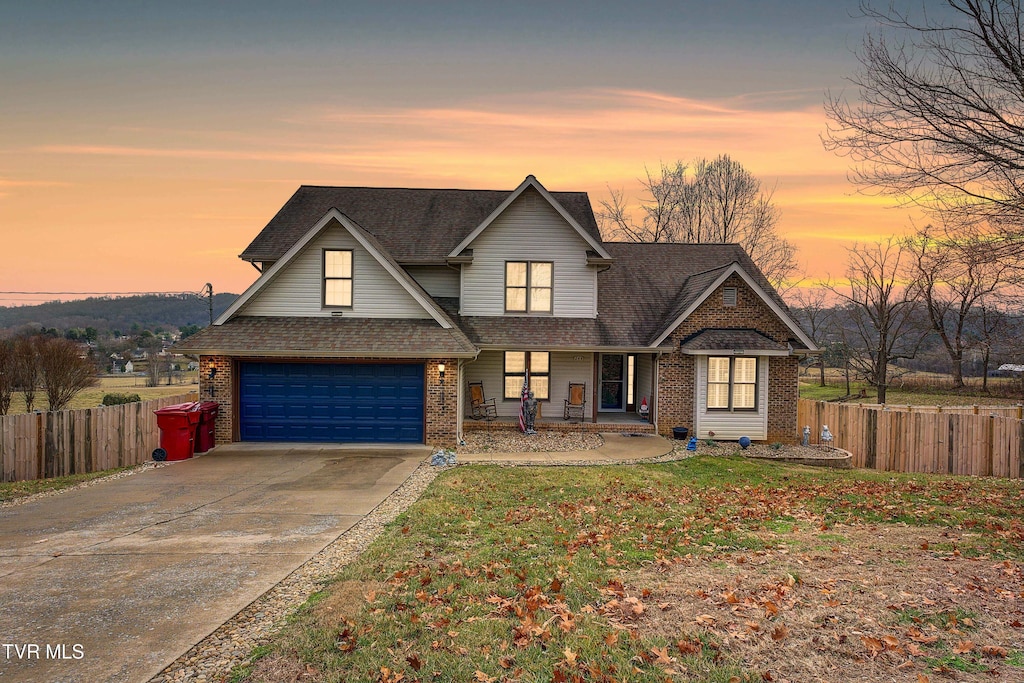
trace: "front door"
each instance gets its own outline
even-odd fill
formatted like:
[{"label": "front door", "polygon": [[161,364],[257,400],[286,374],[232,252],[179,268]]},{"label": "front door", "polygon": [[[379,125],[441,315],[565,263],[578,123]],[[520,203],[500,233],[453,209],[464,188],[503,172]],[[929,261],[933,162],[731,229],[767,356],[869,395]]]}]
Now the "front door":
[{"label": "front door", "polygon": [[624,411],[626,406],[626,369],[625,364],[626,356],[622,354],[601,354],[599,411]]}]

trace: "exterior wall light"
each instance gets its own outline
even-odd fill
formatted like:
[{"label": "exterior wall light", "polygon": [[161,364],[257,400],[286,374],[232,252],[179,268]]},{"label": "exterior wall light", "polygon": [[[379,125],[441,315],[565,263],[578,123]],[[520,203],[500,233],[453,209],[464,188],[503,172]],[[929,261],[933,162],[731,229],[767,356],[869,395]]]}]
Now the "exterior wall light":
[{"label": "exterior wall light", "polygon": [[443,363],[439,363],[438,366],[439,378],[443,380],[445,376],[445,364]]}]

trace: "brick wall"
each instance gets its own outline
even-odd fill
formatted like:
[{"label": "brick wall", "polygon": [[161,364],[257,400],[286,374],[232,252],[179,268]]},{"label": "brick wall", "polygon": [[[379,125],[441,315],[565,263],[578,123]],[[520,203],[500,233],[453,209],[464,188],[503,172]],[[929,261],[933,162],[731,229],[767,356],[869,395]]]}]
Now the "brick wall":
[{"label": "brick wall", "polygon": [[[200,400],[205,401],[213,400],[219,403],[219,412],[215,427],[215,433],[216,443],[221,444],[233,442],[233,425],[232,421],[233,405],[233,392],[232,361],[230,357],[222,356],[201,356],[199,373],[200,379]],[[208,379],[212,368],[216,368],[217,372],[213,380]]]},{"label": "brick wall", "polygon": [[[774,340],[784,343],[792,336],[792,332],[745,282],[739,275],[732,275],[671,334],[670,339],[676,351],[661,356],[658,365],[658,385],[657,422],[660,435],[671,436],[671,429],[676,426],[694,427],[695,357],[681,353],[678,349],[682,340],[706,328],[743,328],[754,329]],[[769,366],[768,405],[768,440],[789,443],[796,442],[797,380],[797,357],[772,357]],[[726,287],[736,287],[738,304],[734,307],[722,307],[722,290]]]},{"label": "brick wall", "polygon": [[694,425],[694,414],[695,357],[676,352],[661,356],[657,363],[658,383],[657,387],[658,397],[656,404],[658,433],[671,438],[673,427],[684,426],[692,430]]},{"label": "brick wall", "polygon": [[767,438],[768,442],[797,443],[800,437],[797,424],[798,388],[798,359],[795,355],[787,357],[772,357],[769,366],[768,391],[768,421]]},{"label": "brick wall", "polygon": [[[426,385],[426,427],[425,442],[429,445],[437,447],[454,447],[457,442],[458,392],[459,383],[458,358],[432,358],[427,360],[425,373]],[[446,365],[443,386],[440,380],[438,366],[441,362]]]}]

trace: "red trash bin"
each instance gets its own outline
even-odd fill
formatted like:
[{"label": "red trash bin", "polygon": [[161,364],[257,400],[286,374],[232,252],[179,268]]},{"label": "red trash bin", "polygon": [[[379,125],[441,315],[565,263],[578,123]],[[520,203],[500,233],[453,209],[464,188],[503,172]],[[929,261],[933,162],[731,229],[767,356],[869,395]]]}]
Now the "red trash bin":
[{"label": "red trash bin", "polygon": [[206,401],[198,404],[197,409],[200,414],[200,418],[197,429],[194,451],[196,453],[204,453],[212,449],[216,444],[215,429],[215,423],[219,413],[219,406],[218,402]]},{"label": "red trash bin", "polygon": [[196,409],[198,404],[193,402],[168,406],[154,411],[157,417],[157,423],[160,430],[160,448],[166,452],[166,460],[173,461],[191,458],[193,454],[196,426],[199,421],[201,413]]}]

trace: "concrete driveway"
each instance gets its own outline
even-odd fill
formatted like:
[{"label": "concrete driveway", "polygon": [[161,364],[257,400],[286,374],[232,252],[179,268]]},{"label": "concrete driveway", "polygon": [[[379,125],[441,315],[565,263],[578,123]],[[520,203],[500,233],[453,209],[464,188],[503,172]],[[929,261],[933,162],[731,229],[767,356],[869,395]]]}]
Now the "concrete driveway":
[{"label": "concrete driveway", "polygon": [[228,445],[208,455],[0,510],[0,683],[19,681],[147,681],[173,660],[338,537],[395,490],[430,453],[426,447],[393,449]]}]

